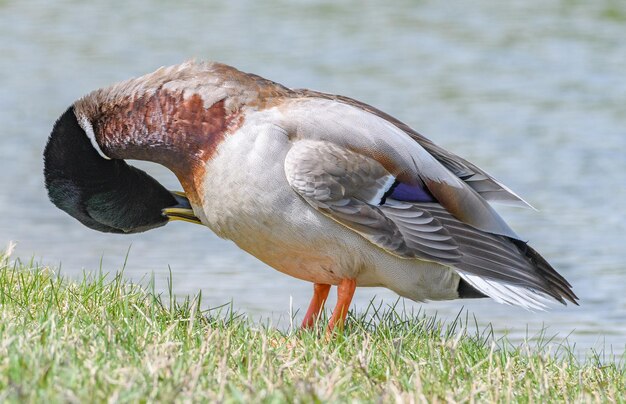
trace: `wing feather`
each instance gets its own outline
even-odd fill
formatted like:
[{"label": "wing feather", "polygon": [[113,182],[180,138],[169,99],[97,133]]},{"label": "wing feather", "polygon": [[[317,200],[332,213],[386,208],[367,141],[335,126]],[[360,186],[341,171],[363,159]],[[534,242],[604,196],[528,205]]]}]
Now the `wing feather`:
[{"label": "wing feather", "polygon": [[525,243],[509,237],[480,230],[458,219],[439,203],[427,202],[406,202],[388,198],[380,206],[373,203],[372,195],[381,195],[387,191],[395,179],[382,165],[375,160],[329,142],[301,140],[294,144],[285,159],[285,174],[291,187],[314,207],[329,217],[358,233],[377,246],[400,258],[429,260],[451,267],[468,283],[482,292],[504,303],[516,304],[529,308],[543,308],[547,296],[564,303],[564,298],[575,303],[576,298],[569,285],[544,259]]},{"label": "wing feather", "polygon": [[[285,130],[295,139],[330,143],[341,149],[355,152],[354,161],[349,161],[350,166],[343,167],[350,173],[345,180],[345,185],[351,188],[354,180],[368,174],[367,170],[372,168],[374,161],[381,168],[405,185],[422,187],[426,190],[425,195],[431,195],[453,215],[464,222],[482,230],[519,239],[517,235],[478,192],[451,171],[405,132],[390,122],[351,105],[322,99],[305,98],[292,100],[288,108],[282,108]],[[380,187],[372,187],[354,191],[359,193],[358,197],[372,204],[379,195]],[[337,151],[327,151],[329,165],[338,157]],[[388,177],[374,177],[385,184]],[[368,195],[360,194],[367,191]],[[354,170],[366,170],[359,172]]]},{"label": "wing feather", "polygon": [[445,167],[479,193],[484,199],[514,206],[532,208],[531,205],[514,192],[480,168],[459,156],[444,149],[411,128],[411,127],[390,115],[370,105],[348,97],[304,89],[298,89],[293,93],[298,96],[333,100],[363,110],[389,122],[407,134],[440,162]]}]

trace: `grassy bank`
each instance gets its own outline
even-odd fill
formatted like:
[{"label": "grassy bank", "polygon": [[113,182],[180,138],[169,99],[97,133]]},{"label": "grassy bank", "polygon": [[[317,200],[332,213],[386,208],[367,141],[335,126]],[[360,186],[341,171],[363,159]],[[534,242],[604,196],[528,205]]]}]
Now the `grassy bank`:
[{"label": "grassy bank", "polygon": [[0,272],[0,401],[129,401],[248,400],[317,402],[326,400],[405,401],[447,400],[466,401],[625,400],[626,372],[623,364],[601,364],[592,357],[580,363],[571,355],[563,354],[556,358],[524,348],[499,348],[482,337],[443,326],[431,318],[402,318],[392,311],[378,315],[377,327],[364,319],[352,316],[344,334],[329,341],[313,332],[288,333],[256,325],[240,317],[216,316],[201,311],[195,300],[171,305],[143,289],[125,282],[120,275],[113,277],[97,277],[77,282],[60,279],[50,270],[12,263],[1,257]]}]

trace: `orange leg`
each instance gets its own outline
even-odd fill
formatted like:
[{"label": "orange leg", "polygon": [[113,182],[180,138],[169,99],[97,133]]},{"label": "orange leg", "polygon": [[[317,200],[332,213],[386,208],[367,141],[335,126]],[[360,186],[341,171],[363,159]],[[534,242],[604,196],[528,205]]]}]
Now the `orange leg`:
[{"label": "orange leg", "polygon": [[330,290],[331,285],[326,284],[322,284],[314,283],[314,293],[312,298],[307,312],[302,323],[301,327],[305,329],[313,327],[323,308],[328,295]]},{"label": "orange leg", "polygon": [[338,286],[338,296],[337,303],[327,328],[327,333],[331,333],[337,326],[341,331],[344,326],[345,319],[347,315],[351,301],[353,297],[356,287],[356,279],[343,279]]}]

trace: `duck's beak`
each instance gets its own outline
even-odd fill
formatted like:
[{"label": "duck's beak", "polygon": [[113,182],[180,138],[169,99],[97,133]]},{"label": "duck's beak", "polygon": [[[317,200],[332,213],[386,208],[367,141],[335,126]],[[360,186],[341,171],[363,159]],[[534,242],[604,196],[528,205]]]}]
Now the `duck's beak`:
[{"label": "duck's beak", "polygon": [[177,220],[187,221],[188,222],[198,224],[202,224],[199,218],[196,217],[193,211],[189,201],[185,194],[185,193],[177,191],[170,191],[176,200],[177,201],[177,205],[163,209],[162,212],[170,221]]}]

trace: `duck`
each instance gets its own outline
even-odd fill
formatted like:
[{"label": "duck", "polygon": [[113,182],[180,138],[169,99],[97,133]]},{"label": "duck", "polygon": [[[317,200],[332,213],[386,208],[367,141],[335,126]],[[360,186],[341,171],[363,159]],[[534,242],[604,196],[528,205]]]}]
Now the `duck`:
[{"label": "duck", "polygon": [[[317,323],[332,285],[337,287],[337,301],[326,330],[342,329],[357,287],[384,287],[416,302],[489,297],[497,302],[542,311],[552,302],[579,304],[570,284],[502,219],[491,203],[530,207],[526,201],[479,167],[443,148],[399,120],[370,105],[348,97],[305,89],[294,89],[217,62],[189,61],[93,91],[75,102],[56,120],[44,150],[44,179],[50,201],[89,228],[103,232],[126,234],[147,231],[177,219],[205,226],[279,272],[313,284],[313,295],[301,328],[311,328]],[[147,173],[126,163],[129,159],[149,161],[163,165],[175,174],[184,191],[169,191]]]}]

